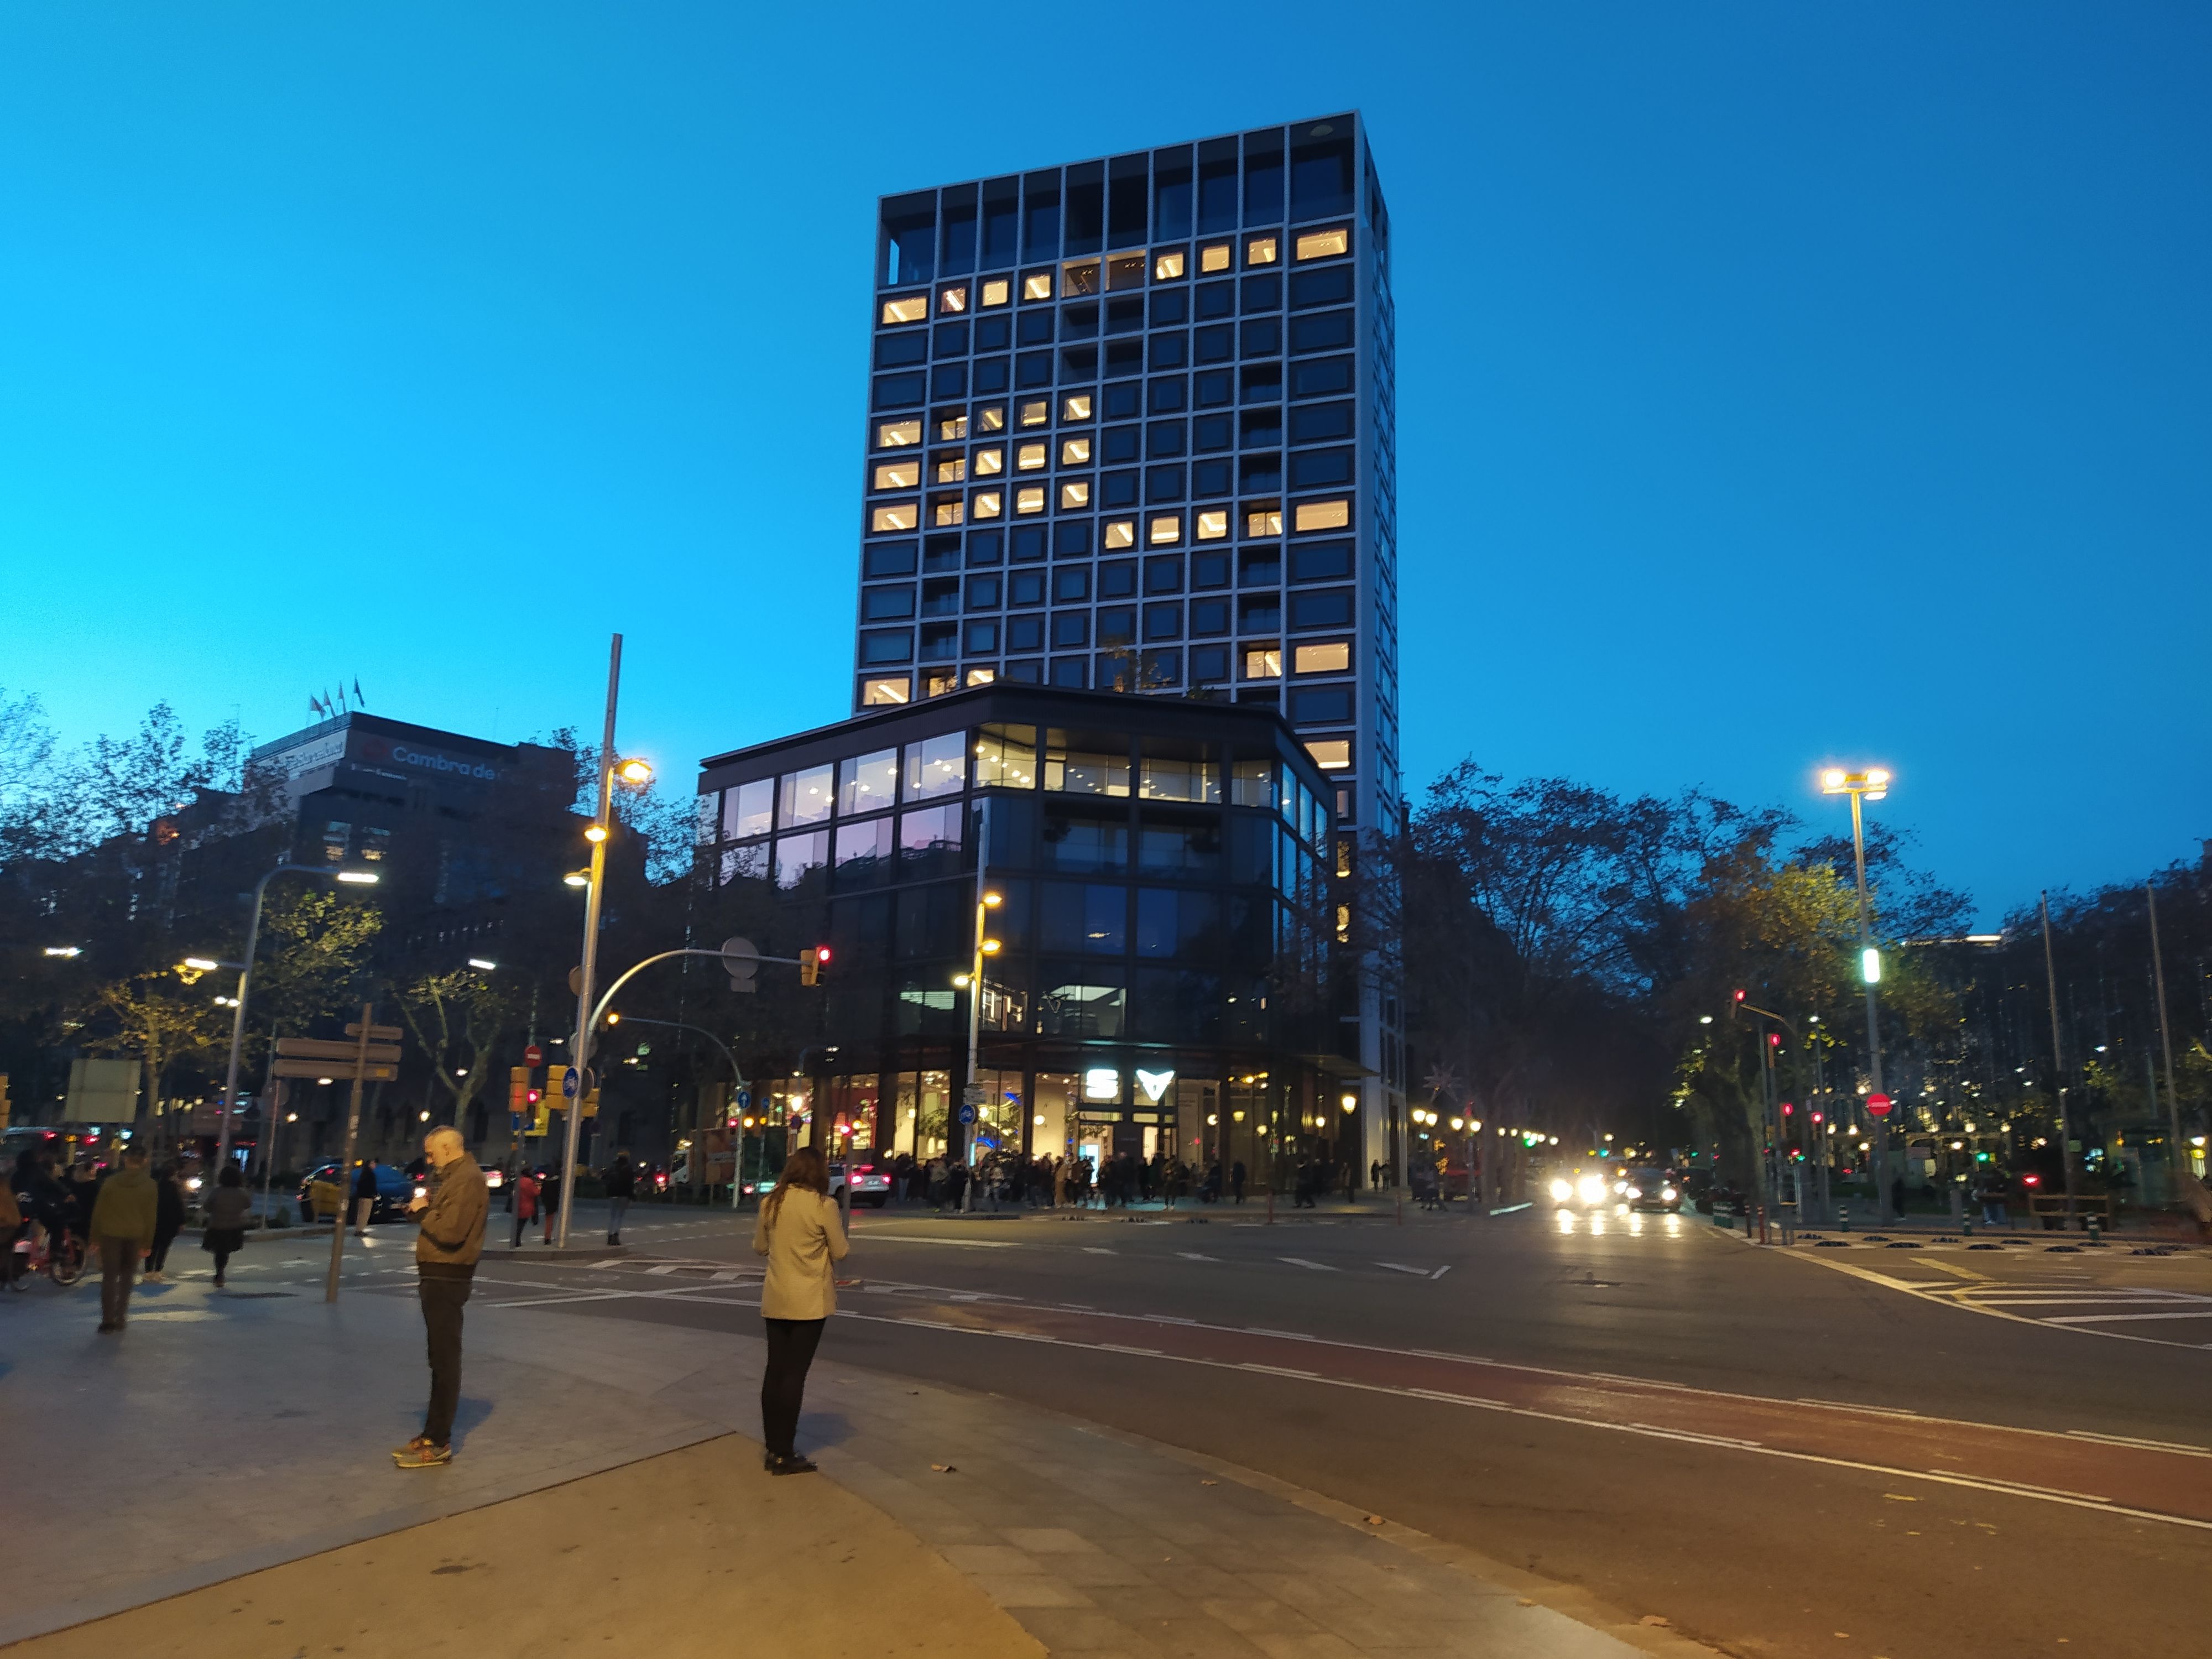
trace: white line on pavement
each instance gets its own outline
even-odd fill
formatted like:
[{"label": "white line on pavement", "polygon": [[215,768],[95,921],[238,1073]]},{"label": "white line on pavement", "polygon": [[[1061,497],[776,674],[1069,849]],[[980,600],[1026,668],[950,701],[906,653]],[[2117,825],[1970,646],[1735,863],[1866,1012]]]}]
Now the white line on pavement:
[{"label": "white line on pavement", "polygon": [[1432,1280],[1438,1279],[1451,1270],[1449,1263],[1439,1267],[1429,1276]]},{"label": "white line on pavement", "polygon": [[2067,1326],[2090,1323],[2212,1318],[2212,1307],[2196,1310],[2181,1312],[2126,1313],[2050,1316],[2040,1322]]},{"label": "white line on pavement", "polygon": [[1219,1258],[1200,1253],[1191,1251],[1180,1251],[1176,1253],[1182,1259],[1202,1261],[1218,1261]]},{"label": "white line on pavement", "polygon": [[1425,1278],[1429,1277],[1427,1270],[1389,1261],[1380,1261],[1375,1264],[1382,1267],[1403,1273]]},{"label": "white line on pavement", "polygon": [[1287,1263],[1316,1271],[1334,1272],[1340,1270],[1328,1265],[1306,1259],[1287,1256],[1282,1256],[1278,1259]]}]

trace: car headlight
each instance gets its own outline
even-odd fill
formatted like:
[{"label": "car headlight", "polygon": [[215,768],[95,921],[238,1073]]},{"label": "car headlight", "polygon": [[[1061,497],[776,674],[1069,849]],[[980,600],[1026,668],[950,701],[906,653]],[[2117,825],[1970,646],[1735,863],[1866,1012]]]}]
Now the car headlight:
[{"label": "car headlight", "polygon": [[1574,1189],[1571,1183],[1563,1178],[1553,1180],[1549,1187],[1550,1194],[1555,1203],[1565,1204],[1574,1196]]},{"label": "car headlight", "polygon": [[1593,1175],[1582,1177],[1577,1186],[1577,1195],[1585,1205],[1595,1205],[1602,1202],[1606,1195],[1606,1186],[1602,1179]]},{"label": "car headlight", "polygon": [[1676,1188],[1671,1186],[1662,1188],[1660,1195],[1663,1200],[1672,1201],[1677,1199],[1679,1195]]}]

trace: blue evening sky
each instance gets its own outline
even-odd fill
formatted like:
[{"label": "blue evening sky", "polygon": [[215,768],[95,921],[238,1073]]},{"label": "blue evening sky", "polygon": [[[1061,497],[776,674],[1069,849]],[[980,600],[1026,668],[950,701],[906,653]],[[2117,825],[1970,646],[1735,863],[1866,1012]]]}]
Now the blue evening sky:
[{"label": "blue evening sky", "polygon": [[596,724],[607,632],[628,635],[624,738],[672,767],[847,711],[873,198],[882,192],[1346,109],[1366,111],[1395,219],[1406,759],[1411,787],[1469,753],[1506,774],[1566,774],[1625,791],[1706,787],[1842,824],[1809,786],[1828,757],[1887,760],[1900,781],[1881,811],[1918,833],[1921,858],[1995,915],[2039,888],[2131,878],[2212,836],[2207,724],[2212,368],[2208,337],[2212,13],[2192,4],[1248,4],[1027,7],[265,3],[33,5],[0,9],[0,681],[41,695],[66,738],[127,727],[159,696],[198,726],[235,714],[262,738],[304,725],[307,696],[358,675],[374,711],[490,737]]}]

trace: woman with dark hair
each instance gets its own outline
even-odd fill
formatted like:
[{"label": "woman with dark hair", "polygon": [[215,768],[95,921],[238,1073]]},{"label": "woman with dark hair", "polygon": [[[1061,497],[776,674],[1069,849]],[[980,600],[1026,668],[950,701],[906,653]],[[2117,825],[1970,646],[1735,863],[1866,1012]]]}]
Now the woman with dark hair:
[{"label": "woman with dark hair", "polygon": [[828,1317],[835,1310],[835,1264],[848,1254],[837,1206],[829,1198],[829,1171],[819,1151],[802,1147],[791,1154],[773,1191],[761,1206],[753,1242],[755,1252],[768,1261],[761,1304],[767,1338],[767,1359],[761,1392],[766,1469],[776,1475],[810,1473],[817,1466],[798,1453],[794,1443],[806,1375]]},{"label": "woman with dark hair", "polygon": [[178,1167],[167,1164],[155,1171],[156,1218],[153,1243],[143,1274],[145,1282],[166,1283],[166,1265],[169,1251],[185,1221],[184,1192]]},{"label": "woman with dark hair", "polygon": [[227,1265],[230,1256],[244,1246],[246,1222],[252,1210],[252,1198],[237,1164],[226,1162],[217,1177],[217,1186],[209,1202],[202,1248],[215,1255],[214,1288],[224,1288]]}]

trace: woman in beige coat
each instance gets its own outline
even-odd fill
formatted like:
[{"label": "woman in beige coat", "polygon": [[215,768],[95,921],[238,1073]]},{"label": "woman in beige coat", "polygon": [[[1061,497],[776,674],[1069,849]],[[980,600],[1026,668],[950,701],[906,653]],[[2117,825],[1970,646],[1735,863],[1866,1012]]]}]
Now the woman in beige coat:
[{"label": "woman in beige coat", "polygon": [[757,1255],[768,1258],[762,1304],[767,1341],[767,1362],[761,1392],[766,1469],[776,1475],[812,1473],[817,1466],[796,1452],[794,1442],[807,1372],[829,1316],[835,1310],[835,1264],[847,1256],[848,1247],[836,1205],[830,1199],[828,1170],[820,1152],[804,1147],[791,1154],[771,1194],[763,1202],[752,1243]]}]

